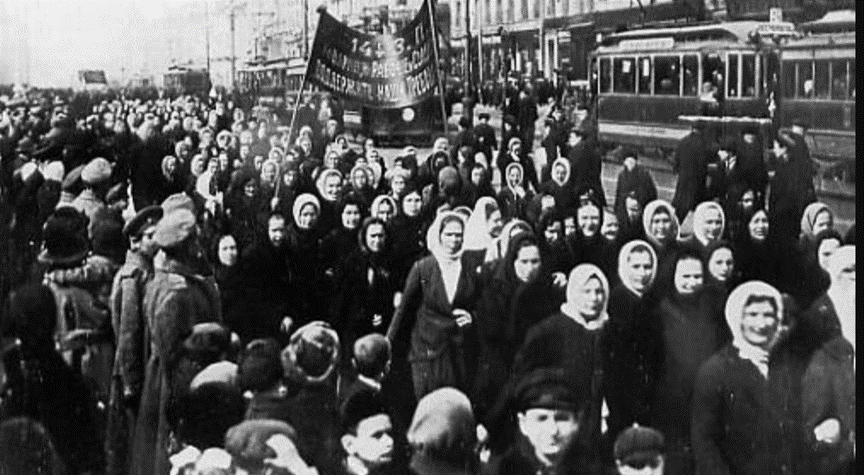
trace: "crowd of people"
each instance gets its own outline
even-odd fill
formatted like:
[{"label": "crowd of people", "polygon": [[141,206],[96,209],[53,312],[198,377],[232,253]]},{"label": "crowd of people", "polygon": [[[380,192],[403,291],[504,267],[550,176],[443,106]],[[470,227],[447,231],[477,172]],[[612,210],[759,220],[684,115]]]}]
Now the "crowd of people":
[{"label": "crowd of people", "polygon": [[773,137],[775,168],[768,174],[757,130],[711,144],[699,123],[676,150],[677,189],[671,203],[658,198],[657,186],[632,149],[623,149],[623,166],[609,204],[600,179],[603,165],[589,129],[574,127],[556,106],[542,124],[543,167],[534,159],[534,118],[505,115],[503,135],[491,128],[488,113],[462,119],[455,137],[439,136],[427,158],[409,145],[389,164],[372,141],[346,137],[336,100],[305,100],[293,129],[269,116],[253,116],[227,101],[184,98],[98,101],[74,118],[63,103],[35,106],[23,101],[4,103],[0,123],[2,276],[0,431],[0,474],[263,474],[374,475],[755,474],[764,475],[852,473],[855,468],[855,225],[843,237],[835,227],[834,211],[813,194],[807,147],[799,129]]}]

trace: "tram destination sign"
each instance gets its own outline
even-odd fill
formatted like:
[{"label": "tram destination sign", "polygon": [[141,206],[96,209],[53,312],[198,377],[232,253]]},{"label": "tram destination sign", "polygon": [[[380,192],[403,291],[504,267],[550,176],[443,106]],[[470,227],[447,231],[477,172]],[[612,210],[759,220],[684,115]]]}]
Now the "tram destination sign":
[{"label": "tram destination sign", "polygon": [[438,73],[435,58],[435,37],[433,31],[429,7],[424,0],[417,15],[402,29],[394,34],[369,34],[353,29],[342,23],[325,11],[321,13],[308,64],[307,81],[313,85],[347,99],[374,108],[394,108],[410,106],[434,95],[438,84]]},{"label": "tram destination sign", "polygon": [[638,51],[651,50],[671,50],[674,46],[674,39],[671,37],[663,37],[659,38],[652,38],[636,39],[622,40],[619,44],[619,49],[624,50],[634,50]]}]

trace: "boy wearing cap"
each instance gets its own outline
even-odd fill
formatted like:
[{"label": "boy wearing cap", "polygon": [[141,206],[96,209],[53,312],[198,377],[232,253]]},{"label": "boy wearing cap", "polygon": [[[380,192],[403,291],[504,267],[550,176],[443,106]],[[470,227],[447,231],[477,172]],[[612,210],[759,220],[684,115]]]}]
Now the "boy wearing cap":
[{"label": "boy wearing cap", "polygon": [[665,442],[662,433],[654,429],[636,424],[625,430],[617,437],[614,447],[614,454],[617,470],[620,475],[663,475],[665,460]]},{"label": "boy wearing cap", "polygon": [[395,452],[395,441],[392,424],[388,409],[381,394],[371,389],[367,389],[355,393],[345,401],[341,409],[341,433],[340,444],[345,454],[342,467],[345,475],[377,475],[405,473],[406,467],[394,461]]},{"label": "boy wearing cap", "polygon": [[112,326],[117,336],[115,358],[112,377],[107,440],[108,468],[105,473],[125,473],[127,469],[128,445],[128,436],[134,426],[134,414],[138,408],[144,375],[145,355],[148,349],[145,344],[147,322],[143,312],[143,296],[145,285],[153,276],[153,258],[157,250],[153,237],[156,225],[163,213],[160,207],[152,206],[142,210],[123,227],[123,234],[129,241],[130,246],[124,264],[114,277],[109,302],[112,318]]}]

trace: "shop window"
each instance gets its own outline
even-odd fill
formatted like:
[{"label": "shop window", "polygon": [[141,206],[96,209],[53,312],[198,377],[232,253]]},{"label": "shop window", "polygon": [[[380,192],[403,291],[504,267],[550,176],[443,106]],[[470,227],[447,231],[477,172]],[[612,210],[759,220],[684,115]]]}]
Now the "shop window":
[{"label": "shop window", "polygon": [[797,97],[802,98],[813,98],[814,93],[813,70],[812,72],[813,62],[811,61],[799,61],[797,69],[798,76],[797,87]]},{"label": "shop window", "polygon": [[847,88],[848,84],[847,73],[847,60],[835,60],[831,62],[831,76],[832,80],[831,87],[831,98],[837,100],[844,100],[848,98],[848,92]]},{"label": "shop window", "polygon": [[683,68],[684,94],[686,96],[696,96],[698,92],[698,73],[699,69],[698,62],[698,57],[695,55],[685,55],[684,58]]},{"label": "shop window", "polygon": [[599,79],[600,83],[600,92],[603,93],[610,92],[611,81],[611,77],[610,58],[606,57],[600,59],[600,75]]},{"label": "shop window", "polygon": [[614,78],[614,92],[619,93],[629,93],[631,94],[635,92],[635,82],[636,70],[634,58],[630,57],[628,58],[616,58],[613,60]]},{"label": "shop window", "polygon": [[815,82],[814,80],[815,94],[816,98],[821,99],[829,99],[830,83],[830,79],[829,60],[819,60],[815,62]]},{"label": "shop window", "polygon": [[638,92],[641,94],[651,94],[651,75],[652,63],[650,57],[639,58],[639,71]]},{"label": "shop window", "polygon": [[656,56],[654,59],[655,75],[654,88],[655,94],[662,95],[679,95],[680,79],[680,57],[676,56]]},{"label": "shop window", "polygon": [[738,97],[738,67],[739,55],[736,53],[730,53],[728,56],[728,72],[726,80],[727,88],[726,93],[727,97]]},{"label": "shop window", "polygon": [[751,54],[743,54],[741,57],[742,65],[741,88],[741,97],[752,97],[756,96],[756,56]]}]

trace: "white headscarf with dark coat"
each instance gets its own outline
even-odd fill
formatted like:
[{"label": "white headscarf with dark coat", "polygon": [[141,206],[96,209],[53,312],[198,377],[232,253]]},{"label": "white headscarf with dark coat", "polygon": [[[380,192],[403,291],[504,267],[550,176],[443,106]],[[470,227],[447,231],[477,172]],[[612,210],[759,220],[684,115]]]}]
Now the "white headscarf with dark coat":
[{"label": "white headscarf with dark coat", "polygon": [[[609,286],[608,281],[601,269],[594,265],[587,263],[583,263],[574,268],[570,273],[567,284],[566,293],[566,300],[560,307],[561,312],[573,319],[588,330],[596,330],[602,328],[608,319],[608,315],[607,311],[609,294]],[[604,294],[603,304],[599,316],[595,319],[589,322],[581,315],[577,299],[581,294],[580,289],[592,278],[598,279],[601,284]]]},{"label": "white headscarf with dark coat", "polygon": [[837,249],[830,257],[828,261],[828,272],[832,282],[826,293],[833,304],[839,320],[843,337],[849,341],[855,349],[856,311],[856,291],[854,282],[839,278],[844,269],[855,264],[856,245],[844,245]]},{"label": "white headscarf with dark coat", "polygon": [[706,201],[701,203],[695,208],[693,216],[693,236],[703,245],[710,244],[706,234],[704,224],[707,217],[707,213],[712,210],[716,210],[719,214],[721,223],[719,232],[717,238],[713,240],[719,239],[723,234],[725,226],[725,214],[722,207],[718,203],[711,201]]},{"label": "white headscarf with dark coat", "polygon": [[725,308],[725,316],[733,337],[732,345],[737,349],[741,358],[751,361],[763,376],[767,378],[770,347],[766,349],[753,345],[745,339],[741,328],[744,310],[748,300],[754,296],[770,298],[774,303],[778,328],[774,337],[781,335],[780,328],[783,312],[783,300],[779,291],[771,285],[761,281],[750,281],[737,286],[728,297]]},{"label": "white headscarf with dark coat", "polygon": [[657,256],[652,246],[647,242],[641,239],[637,239],[628,242],[624,245],[619,253],[618,260],[618,276],[624,286],[629,290],[640,297],[644,295],[645,291],[639,291],[633,288],[629,278],[627,278],[629,271],[628,261],[631,254],[635,252],[648,252],[650,256],[652,264],[652,272],[649,283],[646,285],[646,289],[653,283],[657,276]]}]

